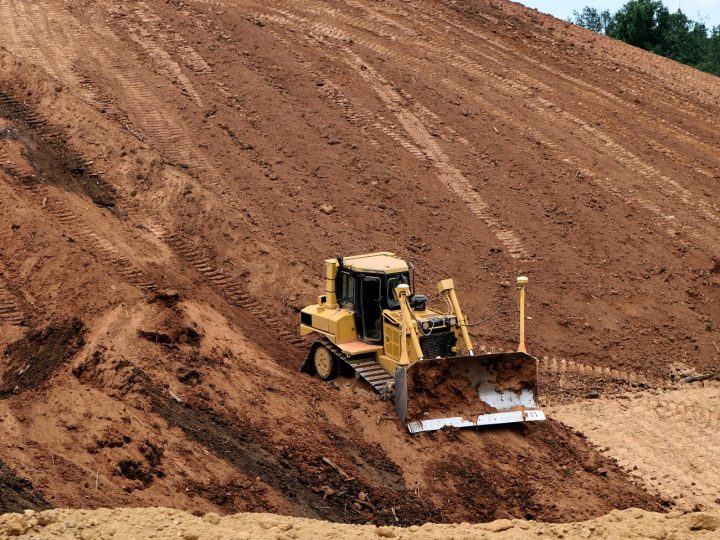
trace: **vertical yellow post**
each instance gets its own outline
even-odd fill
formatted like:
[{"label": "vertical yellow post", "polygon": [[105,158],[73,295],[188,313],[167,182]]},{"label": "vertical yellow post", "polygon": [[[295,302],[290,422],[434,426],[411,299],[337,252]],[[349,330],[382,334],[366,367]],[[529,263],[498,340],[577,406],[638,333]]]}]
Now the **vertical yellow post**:
[{"label": "vertical yellow post", "polygon": [[401,317],[402,321],[401,326],[402,333],[401,340],[401,353],[400,364],[408,364],[409,360],[406,340],[409,340],[411,350],[416,360],[421,360],[423,355],[416,327],[412,316],[408,298],[410,291],[409,285],[405,284],[401,284],[396,287],[395,291],[401,308]]},{"label": "vertical yellow post", "polygon": [[438,292],[445,294],[452,307],[454,313],[458,320],[458,324],[465,348],[470,356],[474,355],[474,351],[467,327],[467,321],[460,307],[454,285],[454,281],[449,278],[438,282],[437,287]]},{"label": "vertical yellow post", "polygon": [[519,341],[518,352],[527,353],[525,342],[525,288],[528,282],[528,278],[523,276],[519,276],[516,281],[519,292],[519,310],[520,314],[519,337]]},{"label": "vertical yellow post", "polygon": [[408,365],[409,363],[408,347],[407,342],[406,320],[404,315],[402,315],[401,318],[400,330],[401,334],[400,339],[400,348],[401,346],[400,357],[398,363],[401,365]]}]

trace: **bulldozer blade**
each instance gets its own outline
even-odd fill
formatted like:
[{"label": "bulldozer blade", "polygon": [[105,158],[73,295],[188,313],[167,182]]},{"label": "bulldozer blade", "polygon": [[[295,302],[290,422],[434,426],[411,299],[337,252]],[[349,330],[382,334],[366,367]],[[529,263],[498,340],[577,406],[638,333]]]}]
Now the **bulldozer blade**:
[{"label": "bulldozer blade", "polygon": [[399,366],[395,373],[395,410],[401,421],[407,423],[408,430],[412,433],[437,430],[447,426],[458,428],[545,420],[545,416],[538,406],[537,397],[537,361],[526,353],[514,352],[420,360],[407,366]]}]

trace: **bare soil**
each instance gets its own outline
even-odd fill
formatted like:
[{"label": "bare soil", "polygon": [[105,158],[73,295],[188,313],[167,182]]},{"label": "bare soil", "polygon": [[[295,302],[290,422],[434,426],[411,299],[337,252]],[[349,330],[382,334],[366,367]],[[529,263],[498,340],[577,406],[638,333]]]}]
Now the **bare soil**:
[{"label": "bare soil", "polygon": [[716,538],[720,525],[720,514],[713,512],[686,514],[677,513],[661,514],[635,510],[613,511],[609,515],[589,521],[560,524],[551,524],[505,519],[474,525],[468,523],[444,525],[430,523],[404,528],[387,526],[335,524],[308,519],[295,518],[259,513],[246,513],[221,517],[216,512],[198,516],[166,508],[137,508],[131,509],[68,510],[18,513],[0,516],[0,533],[9,537],[46,539],[68,537],[110,538],[125,539],[147,538],[172,539],[181,538],[256,539],[303,538],[343,540],[389,538],[421,540],[455,538],[464,540],[479,539],[497,539],[530,540],[541,538],[585,539],[589,538],[608,539],[622,538],[631,540],[652,538],[703,539]]},{"label": "bare soil", "polygon": [[[720,85],[718,79],[502,0],[463,2],[190,1],[0,0],[0,370],[2,378],[0,461],[54,507],[166,506],[199,513],[253,511],[381,525],[523,517],[556,521],[582,520],[632,506],[657,511],[677,501],[674,485],[662,492],[631,474],[634,463],[615,441],[586,435],[581,413],[564,416],[577,432],[557,423],[411,437],[394,417],[391,405],[350,385],[332,386],[298,373],[309,344],[297,335],[298,311],[323,289],[323,258],[386,249],[415,262],[419,292],[432,292],[436,281],[452,275],[471,322],[494,317],[470,329],[480,351],[516,350],[515,275],[528,275],[528,348],[539,360],[541,392],[545,405],[586,407],[594,395],[619,403],[624,393],[679,391],[676,363],[695,373],[718,370],[720,196],[714,186],[720,177]],[[680,472],[691,486],[705,471],[688,465]],[[623,410],[609,408],[605,425],[614,425]]]},{"label": "bare soil", "polygon": [[0,399],[5,399],[14,394],[18,394],[30,390],[37,389],[50,378],[54,371],[74,357],[83,345],[84,326],[82,322],[76,319],[61,324],[30,332],[20,340],[9,345],[5,351],[6,361],[3,372],[0,376]]},{"label": "bare soil", "polygon": [[0,513],[21,512],[26,509],[37,510],[42,510],[50,508],[50,504],[38,493],[34,491],[32,483],[24,479],[17,477],[4,463],[0,462]]},{"label": "bare soil", "polygon": [[660,393],[648,392],[623,395],[621,399],[604,398],[557,406],[549,411],[553,416],[567,425],[587,433],[588,439],[606,455],[614,456],[620,465],[654,492],[672,501],[677,508],[686,511],[713,508],[720,504],[720,494],[717,489],[720,478],[720,466],[714,458],[720,450],[720,413],[718,409],[720,386],[716,383],[708,383],[704,386],[696,384]]}]

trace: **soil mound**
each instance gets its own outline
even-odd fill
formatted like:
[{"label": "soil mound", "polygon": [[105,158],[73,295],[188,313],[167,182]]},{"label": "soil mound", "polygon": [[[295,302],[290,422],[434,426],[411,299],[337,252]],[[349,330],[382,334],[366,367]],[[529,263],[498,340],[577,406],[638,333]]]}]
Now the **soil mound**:
[{"label": "soil mound", "polygon": [[281,538],[332,539],[343,540],[389,538],[416,540],[442,539],[451,537],[462,540],[481,539],[533,540],[539,538],[562,538],[570,540],[584,540],[588,538],[609,539],[623,538],[627,540],[670,537],[680,540],[716,538],[720,525],[720,513],[660,514],[632,509],[612,512],[608,515],[589,521],[553,525],[527,521],[503,519],[480,525],[463,524],[447,525],[427,524],[406,528],[366,525],[344,525],[306,519],[291,518],[268,514],[240,514],[222,517],[214,513],[196,516],[183,512],[162,508],[140,508],[136,509],[104,509],[92,511],[51,510],[37,513],[30,511],[23,514],[7,514],[0,517],[0,533],[10,537],[48,539],[72,533],[91,538],[114,538],[120,540],[152,537],[160,539],[197,539],[211,537],[219,540],[232,539],[273,539]]},{"label": "soil mound", "polygon": [[506,392],[515,399],[519,399],[522,392],[527,390],[537,395],[537,362],[533,357],[519,353],[511,353],[504,355],[490,354],[473,356],[429,359],[411,366],[408,370],[407,390],[408,400],[408,420],[461,416],[466,419],[475,420],[479,414],[489,414],[499,412],[494,406],[480,398],[481,393],[485,399],[492,401]]}]

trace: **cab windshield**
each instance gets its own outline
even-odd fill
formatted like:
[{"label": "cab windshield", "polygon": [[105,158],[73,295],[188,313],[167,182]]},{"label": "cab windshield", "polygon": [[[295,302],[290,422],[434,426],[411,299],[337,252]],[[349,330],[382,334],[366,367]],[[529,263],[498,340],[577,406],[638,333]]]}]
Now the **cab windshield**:
[{"label": "cab windshield", "polygon": [[399,309],[400,305],[398,300],[396,298],[394,292],[396,287],[401,284],[409,284],[409,277],[408,273],[399,273],[397,274],[391,274],[387,276],[386,284],[387,290],[386,298],[387,300],[387,308],[392,310]]}]

